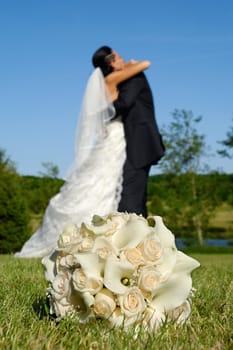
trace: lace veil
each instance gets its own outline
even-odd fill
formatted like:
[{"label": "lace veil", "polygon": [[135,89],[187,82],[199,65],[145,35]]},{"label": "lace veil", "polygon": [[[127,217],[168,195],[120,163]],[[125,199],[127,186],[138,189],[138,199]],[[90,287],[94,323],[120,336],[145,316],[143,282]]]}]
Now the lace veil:
[{"label": "lace veil", "polygon": [[68,181],[72,175],[72,174],[84,166],[95,149],[101,147],[102,142],[107,135],[107,129],[106,127],[108,123],[115,115],[115,110],[105,83],[103,74],[100,68],[96,68],[89,78],[84,95],[78,122],[75,141],[75,159],[64,179]]}]

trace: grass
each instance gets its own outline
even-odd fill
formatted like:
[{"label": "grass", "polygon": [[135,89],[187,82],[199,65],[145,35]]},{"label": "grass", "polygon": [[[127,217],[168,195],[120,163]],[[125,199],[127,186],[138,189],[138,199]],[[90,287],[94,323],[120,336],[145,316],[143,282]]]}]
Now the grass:
[{"label": "grass", "polygon": [[119,350],[159,349],[164,350],[192,349],[197,350],[220,350],[233,349],[233,307],[232,303],[233,287],[232,272],[233,254],[191,254],[201,262],[201,267],[193,272],[193,285],[197,290],[193,298],[191,318],[181,327],[177,327],[173,324],[165,324],[160,330],[153,334],[146,334],[142,329],[137,339],[133,338],[133,330],[126,332],[121,329],[109,329],[105,321],[94,321],[88,324],[78,324],[75,319],[67,318],[58,323],[47,315],[45,311],[45,295],[47,283],[44,278],[44,272],[39,259],[18,259],[8,255],[0,255],[0,349],[36,349],[59,349],[73,349],[106,350],[110,349]]}]

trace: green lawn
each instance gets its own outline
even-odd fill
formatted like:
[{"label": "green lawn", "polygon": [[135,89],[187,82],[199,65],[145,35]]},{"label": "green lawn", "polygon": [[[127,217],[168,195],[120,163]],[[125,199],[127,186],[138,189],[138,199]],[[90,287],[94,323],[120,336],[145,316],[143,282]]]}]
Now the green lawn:
[{"label": "green lawn", "polygon": [[193,272],[193,285],[197,290],[193,299],[191,316],[184,326],[178,328],[171,324],[163,326],[156,334],[147,334],[142,331],[136,340],[133,336],[133,331],[126,332],[121,329],[109,330],[105,321],[94,321],[85,325],[79,324],[73,319],[64,319],[59,323],[45,315],[44,310],[45,295],[47,283],[44,278],[44,272],[39,259],[18,259],[8,255],[0,255],[0,349],[89,349],[94,350],[107,349],[122,350],[141,349],[145,350],[154,349],[168,350],[179,349],[210,350],[233,349],[233,279],[233,254],[191,254],[201,262],[201,267]]}]

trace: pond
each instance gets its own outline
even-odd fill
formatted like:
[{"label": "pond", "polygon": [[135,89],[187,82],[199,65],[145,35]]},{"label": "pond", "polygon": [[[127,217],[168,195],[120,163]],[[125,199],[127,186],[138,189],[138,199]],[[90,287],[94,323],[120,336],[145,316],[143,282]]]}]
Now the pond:
[{"label": "pond", "polygon": [[[205,246],[218,247],[232,247],[233,245],[233,239],[204,239],[204,244]],[[197,245],[197,241],[191,238],[176,238],[175,240],[177,248],[186,248],[195,245]]]}]

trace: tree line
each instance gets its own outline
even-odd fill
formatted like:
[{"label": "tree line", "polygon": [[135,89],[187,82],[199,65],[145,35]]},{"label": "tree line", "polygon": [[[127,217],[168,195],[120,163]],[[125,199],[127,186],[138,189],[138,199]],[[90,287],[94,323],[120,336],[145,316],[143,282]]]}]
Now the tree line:
[{"label": "tree line", "polygon": [[[148,186],[148,210],[150,214],[163,216],[166,223],[170,229],[182,236],[193,236],[201,245],[205,236],[210,230],[209,223],[217,208],[226,203],[233,208],[233,174],[227,174],[209,171],[208,166],[202,163],[202,158],[206,153],[207,148],[204,135],[198,134],[197,125],[201,121],[202,117],[195,117],[191,111],[175,110],[173,114],[173,121],[161,130],[166,148],[166,155],[156,167],[160,168],[162,174],[150,176]],[[15,165],[7,155],[5,149],[0,149],[0,253],[11,253],[20,249],[23,244],[34,232],[30,222],[33,216],[38,215],[42,217],[50,198],[58,192],[63,183],[61,179],[57,178],[59,171],[58,167],[52,163],[42,163],[46,170],[38,176],[20,176],[17,172]],[[222,148],[218,152],[223,156],[232,158],[233,136],[233,127],[226,133],[226,139],[219,142]]]}]

